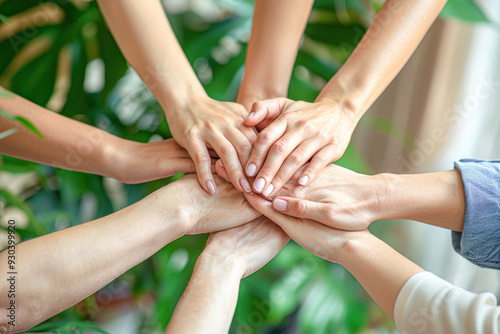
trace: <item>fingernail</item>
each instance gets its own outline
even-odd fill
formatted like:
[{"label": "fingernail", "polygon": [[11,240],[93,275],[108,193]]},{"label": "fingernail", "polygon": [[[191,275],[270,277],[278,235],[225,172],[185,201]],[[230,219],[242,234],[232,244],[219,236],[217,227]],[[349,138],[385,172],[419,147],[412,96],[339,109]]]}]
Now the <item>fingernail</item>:
[{"label": "fingernail", "polygon": [[255,113],[253,112],[251,112],[247,117],[247,118],[244,119],[247,120],[253,117]]},{"label": "fingernail", "polygon": [[273,203],[274,208],[279,211],[285,211],[287,208],[287,201],[279,199],[275,199]]},{"label": "fingernail", "polygon": [[263,178],[259,178],[259,180],[258,178],[254,185],[255,190],[258,192],[262,191],[263,188],[265,184],[265,180]]},{"label": "fingernail", "polygon": [[305,186],[309,180],[309,177],[306,175],[305,175],[301,177],[298,182],[300,185]]},{"label": "fingernail", "polygon": [[269,196],[274,189],[274,187],[271,183],[265,190],[263,193],[263,195],[267,197],[268,196]]},{"label": "fingernail", "polygon": [[253,164],[248,165],[247,169],[246,170],[246,174],[251,177],[255,175],[256,171],[256,165],[252,163]]},{"label": "fingernail", "polygon": [[244,190],[245,192],[250,193],[251,193],[251,187],[249,183],[246,178],[241,178],[240,180],[240,184]]},{"label": "fingernail", "polygon": [[208,189],[211,194],[214,194],[215,192],[216,191],[214,182],[212,180],[208,180],[206,184]]},{"label": "fingernail", "polygon": [[224,167],[222,160],[219,160],[219,163],[221,167]]}]

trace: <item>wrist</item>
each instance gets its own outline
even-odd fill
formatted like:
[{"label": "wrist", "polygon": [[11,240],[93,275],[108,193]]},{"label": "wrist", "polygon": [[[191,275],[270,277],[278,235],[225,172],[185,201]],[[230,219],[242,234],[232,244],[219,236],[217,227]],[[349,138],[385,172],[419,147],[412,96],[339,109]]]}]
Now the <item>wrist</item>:
[{"label": "wrist", "polygon": [[358,260],[360,254],[371,250],[379,239],[372,235],[367,229],[363,231],[347,232],[348,236],[343,243],[339,245],[335,251],[335,262],[343,266],[350,271],[350,266]]},{"label": "wrist", "polygon": [[189,109],[195,104],[202,100],[206,99],[210,99],[203,88],[200,84],[195,84],[189,86],[185,88],[176,88],[175,92],[171,90],[167,89],[161,89],[162,93],[157,97],[159,103],[164,111],[167,118],[184,110]]},{"label": "wrist", "polygon": [[244,261],[237,256],[233,254],[223,255],[218,254],[210,249],[210,244],[207,247],[198,258],[196,265],[197,269],[204,272],[221,277],[227,277],[239,280],[243,278],[245,272],[245,268]]}]

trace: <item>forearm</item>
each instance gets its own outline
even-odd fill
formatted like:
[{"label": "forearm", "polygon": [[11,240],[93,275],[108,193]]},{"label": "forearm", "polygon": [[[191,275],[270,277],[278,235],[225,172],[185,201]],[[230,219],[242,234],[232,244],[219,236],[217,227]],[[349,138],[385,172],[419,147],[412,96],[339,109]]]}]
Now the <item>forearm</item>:
[{"label": "forearm", "polygon": [[[180,221],[174,206],[168,204],[164,197],[155,193],[140,202],[109,216],[84,224],[24,242],[15,247],[16,254],[17,290],[15,296],[16,308],[16,326],[8,328],[12,331],[26,330],[52,316],[75,304],[104,286],[132,267],[145,260],[171,241],[181,236],[185,222]],[[7,298],[2,298],[1,306],[2,312],[2,324],[5,318]],[[7,263],[7,250],[0,254],[0,263]],[[6,284],[6,280],[2,279],[2,292]]]},{"label": "forearm", "polygon": [[352,112],[354,118],[358,121],[366,111],[386,88],[403,67],[419,44],[445,4],[447,0],[423,0],[413,1],[387,0],[364,36],[347,61],[321,92],[318,98],[332,100],[341,105],[347,110]]},{"label": "forearm", "polygon": [[274,1],[256,0],[255,5],[252,30],[246,56],[245,71],[237,101],[244,104],[247,109],[257,100],[287,96],[288,87],[299,45],[314,1],[310,0],[278,0]]},{"label": "forearm", "polygon": [[160,0],[151,0],[146,2],[131,0],[98,0],[99,6],[119,46],[127,60],[139,75],[145,84],[156,97],[166,112],[173,110],[186,101],[194,94],[206,94],[203,89],[182,50],[170,26]]},{"label": "forearm", "polygon": [[378,219],[406,219],[418,221],[456,231],[462,231],[464,226],[465,206],[465,199],[464,188],[459,170],[451,170],[442,172],[408,175],[382,174],[375,177],[383,180],[381,187],[381,192]]},{"label": "forearm", "polygon": [[107,176],[113,176],[113,170],[109,165],[109,160],[118,144],[125,141],[99,129],[52,112],[16,95],[12,94],[11,96],[0,98],[0,108],[15,116],[22,116],[31,121],[44,137],[44,140],[23,126],[3,116],[0,121],[0,132],[17,126],[17,131],[12,135],[0,140],[0,154],[3,154],[56,167]]},{"label": "forearm", "polygon": [[166,333],[228,333],[232,318],[236,307],[240,282],[243,274],[236,264],[228,260],[220,259],[215,259],[202,253],[197,262],[189,283],[181,299],[178,304],[166,330]]},{"label": "forearm", "polygon": [[394,320],[394,306],[399,293],[404,285],[411,276],[424,270],[401,255],[389,246],[368,232],[361,238],[352,239],[346,242],[340,253],[340,258],[339,263],[345,267],[363,286],[366,290],[383,310]]}]

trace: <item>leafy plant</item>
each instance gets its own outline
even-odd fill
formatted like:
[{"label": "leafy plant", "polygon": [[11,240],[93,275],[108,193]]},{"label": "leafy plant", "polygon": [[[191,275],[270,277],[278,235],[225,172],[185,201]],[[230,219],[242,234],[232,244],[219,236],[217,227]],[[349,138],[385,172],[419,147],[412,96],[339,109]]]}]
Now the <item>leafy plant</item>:
[{"label": "leafy plant", "polygon": [[[36,11],[44,19],[25,25],[0,42],[0,83],[14,92],[43,106],[49,105],[65,116],[74,118],[128,139],[145,142],[154,137],[170,138],[170,132],[158,104],[128,65],[107,28],[95,2],[51,0],[6,0],[0,3],[0,20],[6,25],[21,19],[28,10]],[[281,333],[290,328],[298,328],[304,333],[348,333],[371,329],[392,327],[391,322],[369,298],[353,277],[341,267],[321,260],[291,242],[275,259],[261,270],[243,281],[231,332]],[[135,202],[151,192],[176,179],[179,176],[137,185],[114,185],[124,197],[118,198],[110,192],[109,182],[104,177],[62,170],[3,156],[0,171],[35,176],[36,182],[27,185],[16,195],[0,188],[0,200],[5,208],[15,208],[26,214],[30,223],[19,231],[20,237],[25,240],[100,217]],[[200,80],[211,98],[234,101],[242,74],[252,12],[252,1],[235,0],[210,2],[219,15],[215,17],[204,16],[191,8],[176,14],[168,13],[171,24]],[[311,101],[345,61],[363,35],[380,4],[364,0],[317,0],[298,55],[289,90],[289,98]],[[189,279],[197,257],[203,249],[206,236],[190,236],[177,240],[115,281],[134,300],[149,300],[151,307],[142,310],[142,332],[163,331]],[[101,331],[92,323],[107,306],[100,296],[113,290],[111,285],[37,327],[32,331],[80,332],[88,330]],[[442,15],[472,21],[487,21],[481,10],[470,0],[449,0]],[[338,163],[348,168],[365,173],[370,170],[352,144]],[[406,146],[412,141],[409,136],[388,121],[371,118],[364,123],[385,133],[395,134]],[[88,68],[103,66],[105,71],[94,71],[103,77],[104,85],[95,91],[86,86]],[[34,132],[36,128],[25,119],[13,118]],[[7,112],[0,115],[12,118]]]}]

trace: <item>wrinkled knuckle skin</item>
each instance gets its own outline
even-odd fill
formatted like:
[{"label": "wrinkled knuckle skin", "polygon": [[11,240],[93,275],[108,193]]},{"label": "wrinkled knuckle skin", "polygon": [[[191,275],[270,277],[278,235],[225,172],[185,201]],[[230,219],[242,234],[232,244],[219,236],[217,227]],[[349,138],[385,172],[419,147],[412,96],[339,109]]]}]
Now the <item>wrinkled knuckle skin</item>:
[{"label": "wrinkled knuckle skin", "polygon": [[205,155],[197,154],[194,158],[195,162],[199,164],[204,164],[210,162],[212,162],[211,161],[210,157]]},{"label": "wrinkled knuckle skin", "polygon": [[302,201],[298,201],[296,205],[296,211],[297,215],[302,216],[304,216],[305,215],[307,210],[306,203]]},{"label": "wrinkled knuckle skin", "polygon": [[304,160],[304,155],[300,152],[293,152],[289,157],[290,162],[294,164],[295,165],[301,165]]},{"label": "wrinkled knuckle skin", "polygon": [[316,158],[318,160],[322,163],[326,165],[327,164],[331,161],[327,161],[330,160],[324,155],[317,155]]},{"label": "wrinkled knuckle skin", "polygon": [[271,132],[263,131],[258,136],[258,141],[265,143],[268,143],[272,141],[272,136]]},{"label": "wrinkled knuckle skin", "polygon": [[279,141],[275,143],[272,148],[273,152],[277,153],[282,154],[286,153],[287,149],[287,143],[282,141]]},{"label": "wrinkled knuckle skin", "polygon": [[222,156],[223,155],[231,155],[235,153],[235,150],[233,146],[229,146],[230,145],[226,146],[223,146],[221,149]]},{"label": "wrinkled knuckle skin", "polygon": [[253,150],[253,145],[249,144],[244,144],[246,145],[241,145],[239,148],[240,152],[244,152],[247,153],[251,152],[252,148]]},{"label": "wrinkled knuckle skin", "polygon": [[266,181],[270,179],[271,179],[272,175],[273,175],[271,171],[272,170],[266,169],[268,168],[263,168],[259,173],[259,177],[263,177]]}]

